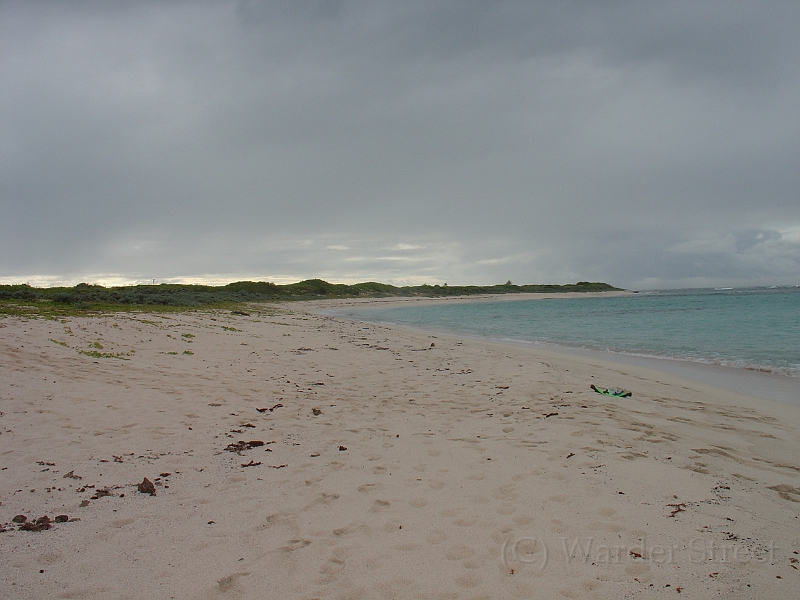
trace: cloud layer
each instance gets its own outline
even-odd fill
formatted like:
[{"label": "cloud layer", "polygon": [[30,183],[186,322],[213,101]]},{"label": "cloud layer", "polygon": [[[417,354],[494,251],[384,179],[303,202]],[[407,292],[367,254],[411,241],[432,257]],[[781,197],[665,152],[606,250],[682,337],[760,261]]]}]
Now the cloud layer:
[{"label": "cloud layer", "polygon": [[395,283],[534,283],[602,280],[627,287],[800,283],[800,37],[800,7],[785,3],[649,3],[259,1],[225,2],[31,2],[0,3],[0,280],[37,282],[266,279],[282,281],[319,276],[335,281],[378,280]]}]

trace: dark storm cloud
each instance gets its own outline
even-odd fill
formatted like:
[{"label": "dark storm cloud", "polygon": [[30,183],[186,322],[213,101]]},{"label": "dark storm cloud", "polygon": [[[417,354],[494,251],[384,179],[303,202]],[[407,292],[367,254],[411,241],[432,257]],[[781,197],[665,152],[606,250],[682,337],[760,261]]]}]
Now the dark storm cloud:
[{"label": "dark storm cloud", "polygon": [[627,286],[800,283],[800,117],[796,108],[800,97],[800,8],[788,3],[439,2],[245,1],[237,2],[4,2],[0,12],[0,279],[41,281],[264,277],[274,279],[322,276],[335,280],[448,281],[452,283],[532,282],[600,279]]}]

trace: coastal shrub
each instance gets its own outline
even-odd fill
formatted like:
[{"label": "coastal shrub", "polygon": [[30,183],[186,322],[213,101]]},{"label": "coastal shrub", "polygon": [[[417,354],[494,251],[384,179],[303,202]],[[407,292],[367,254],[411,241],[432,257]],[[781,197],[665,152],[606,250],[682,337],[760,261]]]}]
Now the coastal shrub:
[{"label": "coastal shrub", "polygon": [[508,281],[504,284],[489,286],[425,285],[400,287],[376,282],[365,282],[352,285],[331,283],[320,279],[312,279],[286,285],[279,285],[269,282],[242,281],[220,286],[170,284],[106,287],[84,283],[72,287],[34,288],[26,284],[0,285],[0,300],[11,302],[21,300],[35,304],[39,301],[49,301],[60,306],[59,310],[67,310],[68,305],[77,310],[96,310],[107,307],[189,307],[218,306],[231,303],[313,299],[322,297],[329,298],[405,296],[420,296],[435,297],[485,294],[575,292],[587,292],[610,291],[619,289],[602,282],[582,282],[564,285],[515,285]]}]

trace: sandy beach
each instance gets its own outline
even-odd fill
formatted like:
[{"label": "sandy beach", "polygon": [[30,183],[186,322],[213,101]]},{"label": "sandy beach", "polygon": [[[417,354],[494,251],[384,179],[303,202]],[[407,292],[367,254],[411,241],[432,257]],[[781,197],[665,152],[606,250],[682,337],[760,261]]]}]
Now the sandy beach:
[{"label": "sandy beach", "polygon": [[[800,407],[747,396],[646,367],[605,362],[595,358],[353,322],[319,313],[342,302],[251,306],[244,315],[221,311],[152,314],[135,313],[57,320],[0,318],[0,581],[7,598],[295,598],[302,599],[657,598],[790,598],[800,595]],[[591,391],[590,385],[630,389],[631,398],[610,398]]]}]

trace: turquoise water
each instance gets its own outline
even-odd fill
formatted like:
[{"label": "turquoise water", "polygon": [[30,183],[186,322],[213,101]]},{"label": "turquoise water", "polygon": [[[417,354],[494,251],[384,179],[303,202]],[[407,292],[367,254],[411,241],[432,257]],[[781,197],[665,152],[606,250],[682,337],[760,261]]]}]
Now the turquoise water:
[{"label": "turquoise water", "polygon": [[448,332],[497,340],[547,344],[636,355],[676,359],[767,371],[800,378],[800,287],[672,290],[639,293],[629,296],[461,303],[451,302],[392,308],[354,308],[336,313],[360,320],[407,326],[433,331]]}]

